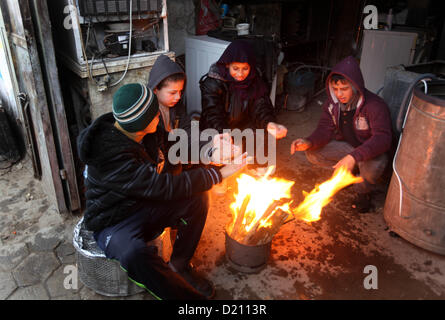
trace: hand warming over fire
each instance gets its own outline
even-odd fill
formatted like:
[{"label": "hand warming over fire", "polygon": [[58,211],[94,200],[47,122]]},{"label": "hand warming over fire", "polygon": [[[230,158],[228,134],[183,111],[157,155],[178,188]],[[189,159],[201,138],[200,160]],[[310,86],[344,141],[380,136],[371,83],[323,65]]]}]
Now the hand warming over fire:
[{"label": "hand warming over fire", "polygon": [[284,126],[273,122],[269,122],[267,125],[267,131],[278,140],[284,138],[287,134],[287,128]]},{"label": "hand warming over fire", "polygon": [[211,161],[213,165],[221,165],[230,163],[232,159],[238,157],[241,153],[241,148],[233,144],[231,136],[227,132],[222,134],[218,134],[213,137],[213,148],[212,152]]},{"label": "hand warming over fire", "polygon": [[340,167],[344,167],[349,171],[351,172],[354,168],[356,163],[355,159],[350,155],[347,155],[339,161],[332,167],[335,169],[339,169]]},{"label": "hand warming over fire", "polygon": [[243,168],[250,162],[252,161],[252,157],[248,157],[248,156],[247,152],[246,152],[234,159],[228,164],[224,166],[220,169],[220,172],[223,178],[224,179],[229,177],[237,172]]},{"label": "hand warming over fire", "polygon": [[291,148],[290,152],[292,156],[296,151],[305,151],[311,147],[312,145],[312,143],[308,140],[301,138],[294,140],[291,144]]}]

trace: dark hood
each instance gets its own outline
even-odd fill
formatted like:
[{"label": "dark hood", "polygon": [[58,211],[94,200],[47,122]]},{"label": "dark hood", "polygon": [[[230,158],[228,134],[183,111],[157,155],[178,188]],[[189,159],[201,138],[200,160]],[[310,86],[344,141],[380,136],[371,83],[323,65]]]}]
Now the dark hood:
[{"label": "dark hood", "polygon": [[[152,68],[150,72],[149,78],[148,85],[153,91],[159,83],[167,77],[173,74],[180,73],[185,74],[184,70],[175,62],[171,60],[168,56],[164,55],[160,55],[157,59]],[[185,83],[184,85],[184,91],[185,89]]]},{"label": "dark hood", "polygon": [[332,90],[330,83],[331,76],[334,74],[339,74],[343,76],[350,81],[359,93],[360,97],[357,106],[358,109],[364,103],[365,89],[363,76],[358,62],[353,56],[349,56],[334,66],[326,81],[326,88],[328,96],[334,104],[339,102]]},{"label": "dark hood", "polygon": [[[257,71],[256,54],[252,46],[246,40],[237,39],[229,44],[217,62],[213,65],[211,67],[209,71],[209,76],[215,78],[220,79],[227,82],[231,93],[239,96],[241,100],[251,99],[256,100],[268,93],[268,89],[262,80]],[[230,74],[229,68],[226,66],[233,62],[248,63],[250,67],[250,71],[247,77],[242,81],[236,81]]]},{"label": "dark hood", "polygon": [[[183,69],[175,62],[165,55],[160,55],[157,59],[150,72],[148,85],[153,91],[158,85],[158,84],[166,78],[174,74],[181,73],[185,76],[183,92],[185,92],[187,78]],[[169,109],[171,126],[174,126],[174,122],[177,113],[181,112],[177,110],[184,108],[184,96],[183,94],[178,103],[174,107],[170,107]],[[162,129],[166,131],[164,121],[160,121],[158,125],[162,127]]]},{"label": "dark hood", "polygon": [[227,81],[236,81],[230,74],[227,65],[233,62],[248,63],[251,68],[250,72],[247,78],[241,82],[247,82],[254,78],[256,74],[256,56],[251,45],[247,42],[243,40],[238,39],[230,43],[216,63],[219,70],[219,74]]},{"label": "dark hood", "polygon": [[98,118],[88,127],[81,131],[77,139],[78,145],[78,152],[80,160],[85,164],[95,166],[101,166],[108,162],[109,159],[116,155],[121,153],[130,148],[135,148],[138,144],[127,137],[116,128],[114,126],[115,121],[112,113],[106,113]]}]

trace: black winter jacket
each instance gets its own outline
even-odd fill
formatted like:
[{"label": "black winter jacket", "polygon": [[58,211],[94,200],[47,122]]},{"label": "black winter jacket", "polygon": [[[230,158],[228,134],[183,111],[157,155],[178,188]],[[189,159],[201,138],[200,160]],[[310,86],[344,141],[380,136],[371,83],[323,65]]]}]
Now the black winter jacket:
[{"label": "black winter jacket", "polygon": [[200,83],[202,107],[200,122],[201,129],[214,128],[220,133],[225,129],[243,128],[247,126],[260,129],[266,129],[268,122],[277,122],[269,95],[265,95],[255,100],[250,99],[245,107],[245,111],[241,113],[240,117],[235,119],[231,117],[230,111],[235,103],[243,103],[240,101],[235,101],[234,96],[230,92],[229,88],[225,80],[218,75],[216,66],[213,64],[208,73],[201,78]]},{"label": "black winter jacket", "polygon": [[188,198],[195,194],[209,190],[213,185],[221,182],[222,178],[218,169],[197,168],[174,175],[168,171],[168,166],[163,165],[167,160],[168,151],[161,146],[156,133],[146,135],[141,145],[130,139],[114,127],[114,119],[112,113],[107,113],[98,118],[88,127],[81,132],[78,138],[78,150],[81,161],[87,165],[86,192],[86,207],[84,215],[84,220],[88,230],[97,231],[120,222],[141,208],[157,201],[172,201]]}]

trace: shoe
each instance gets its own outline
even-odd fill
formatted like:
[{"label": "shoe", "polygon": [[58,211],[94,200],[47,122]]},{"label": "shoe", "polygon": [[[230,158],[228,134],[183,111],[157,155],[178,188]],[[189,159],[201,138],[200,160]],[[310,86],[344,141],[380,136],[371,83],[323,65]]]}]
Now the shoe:
[{"label": "shoe", "polygon": [[367,193],[363,194],[357,194],[356,198],[354,202],[353,208],[355,208],[358,213],[365,213],[372,212],[373,208],[372,199],[371,200],[371,195],[370,193]]},{"label": "shoe", "polygon": [[190,263],[185,267],[181,270],[178,271],[169,261],[169,266],[173,271],[177,273],[181,276],[196,290],[208,299],[214,298],[215,290],[213,284],[208,280],[199,272],[195,270],[194,266]]}]

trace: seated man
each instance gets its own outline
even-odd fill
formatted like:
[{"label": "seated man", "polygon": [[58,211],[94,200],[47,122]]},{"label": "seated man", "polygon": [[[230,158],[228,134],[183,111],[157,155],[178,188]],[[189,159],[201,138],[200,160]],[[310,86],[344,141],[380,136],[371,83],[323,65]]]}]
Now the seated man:
[{"label": "seated man", "polygon": [[[190,264],[205,224],[208,210],[208,196],[206,191],[245,166],[247,160],[244,154],[227,165],[208,169],[196,168],[173,175],[166,164],[168,151],[155,134],[158,126],[160,113],[157,97],[150,88],[138,83],[122,85],[114,95],[112,112],[100,116],[88,127],[81,132],[78,138],[78,151],[81,161],[86,164],[86,206],[84,217],[86,229],[94,232],[94,236],[99,246],[108,258],[118,260],[131,279],[160,299],[203,299],[212,297],[214,290],[212,284],[196,272]],[[156,248],[145,244],[156,237],[167,227],[177,228],[177,235],[168,265],[157,254]],[[230,160],[231,156],[226,157],[215,147],[210,160],[217,164]]]},{"label": "seated man", "polygon": [[338,168],[345,165],[351,172],[357,168],[365,182],[353,186],[357,194],[356,204],[358,212],[362,213],[370,211],[372,205],[371,196],[373,186],[384,171],[388,161],[387,151],[391,148],[392,132],[389,110],[385,102],[379,97],[365,88],[362,73],[356,60],[352,57],[347,57],[333,68],[325,83],[328,97],[323,106],[323,113],[316,129],[309,137],[296,139],[291,145],[291,155],[296,151],[306,151],[307,159],[312,163],[319,166]]}]

